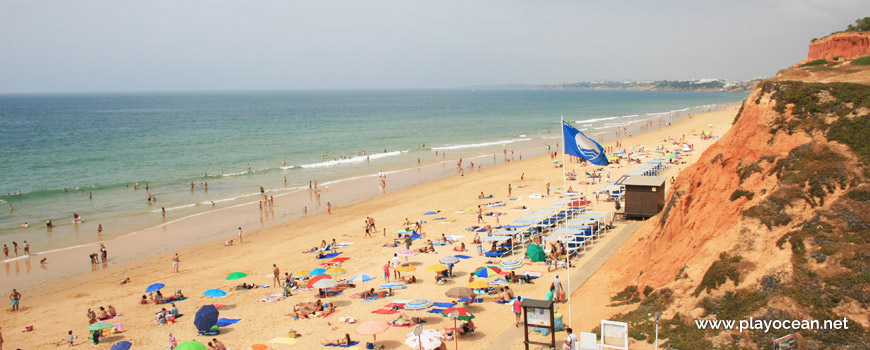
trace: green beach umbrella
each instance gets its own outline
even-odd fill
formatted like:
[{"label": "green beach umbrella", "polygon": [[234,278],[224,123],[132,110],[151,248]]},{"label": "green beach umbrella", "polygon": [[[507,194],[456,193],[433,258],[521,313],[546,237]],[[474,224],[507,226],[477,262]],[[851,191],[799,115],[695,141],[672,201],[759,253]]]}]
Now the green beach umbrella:
[{"label": "green beach umbrella", "polygon": [[234,280],[246,277],[248,275],[242,272],[233,272],[226,277],[226,280]]},{"label": "green beach umbrella", "polygon": [[172,350],[207,350],[207,346],[197,341],[192,340],[181,343]]},{"label": "green beach umbrella", "polygon": [[106,322],[97,322],[88,326],[87,329],[92,331],[97,330],[109,329],[114,328],[114,325],[110,323]]},{"label": "green beach umbrella", "polygon": [[541,246],[534,244],[530,244],[527,249],[526,253],[529,258],[534,262],[538,262],[545,261],[546,257],[546,253],[543,250]]},{"label": "green beach umbrella", "polygon": [[669,155],[668,153],[666,157],[669,159],[674,159],[676,158],[676,154],[670,153]]}]

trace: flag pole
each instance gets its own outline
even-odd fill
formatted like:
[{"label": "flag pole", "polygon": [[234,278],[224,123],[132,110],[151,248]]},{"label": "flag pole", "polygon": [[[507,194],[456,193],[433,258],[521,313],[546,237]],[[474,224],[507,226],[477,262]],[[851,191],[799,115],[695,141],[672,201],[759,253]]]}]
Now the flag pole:
[{"label": "flag pole", "polygon": [[563,180],[563,189],[565,205],[565,212],[566,218],[563,227],[565,231],[565,242],[564,242],[566,250],[566,285],[568,290],[565,291],[568,308],[568,327],[571,328],[571,309],[570,296],[571,292],[570,285],[570,266],[569,262],[570,254],[568,250],[568,239],[567,225],[569,201],[568,197],[566,168],[567,168],[565,152],[567,148],[565,140],[564,125],[564,117],[563,115],[559,117],[561,118],[560,128],[562,131],[562,140],[563,147],[562,158]]}]

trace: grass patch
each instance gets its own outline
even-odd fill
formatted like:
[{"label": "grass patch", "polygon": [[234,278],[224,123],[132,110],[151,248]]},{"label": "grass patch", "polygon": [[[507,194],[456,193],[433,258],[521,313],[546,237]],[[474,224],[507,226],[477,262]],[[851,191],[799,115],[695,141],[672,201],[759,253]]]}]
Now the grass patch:
[{"label": "grass patch", "polygon": [[742,164],[738,167],[737,172],[738,177],[739,175],[740,181],[740,185],[749,177],[754,173],[762,172],[762,170],[758,162],[753,162],[746,164]]},{"label": "grass patch", "polygon": [[829,140],[840,142],[846,145],[866,164],[870,163],[870,143],[866,142],[870,139],[870,115],[866,115],[861,117],[857,117],[852,119],[844,118],[840,118],[831,124],[827,134]]},{"label": "grass patch", "polygon": [[829,63],[824,59],[817,59],[819,60],[814,60],[800,65],[799,67],[803,68],[804,67],[809,67],[823,65]]},{"label": "grass patch", "polygon": [[754,196],[754,192],[741,189],[738,188],[738,189],[733,192],[730,197],[730,201],[734,201],[742,197],[746,197],[747,199],[752,200]]},{"label": "grass patch", "polygon": [[730,256],[724,252],[719,255],[719,260],[715,261],[705,273],[700,283],[693,293],[695,297],[699,296],[703,291],[709,292],[716,289],[720,286],[724,284],[729,280],[733,281],[735,286],[739,285],[740,273],[737,263],[740,263],[742,258],[739,256]]},{"label": "grass patch", "polygon": [[608,306],[618,306],[636,303],[641,301],[640,298],[637,287],[635,286],[628,286],[622,291],[618,293],[610,299],[614,303]]},{"label": "grass patch", "polygon": [[870,202],[870,191],[862,190],[852,190],[847,193],[847,197],[852,200],[856,201],[865,202]]},{"label": "grass patch", "polygon": [[868,57],[863,57],[852,60],[851,65],[858,66],[866,66],[870,65],[870,56],[866,56]]},{"label": "grass patch", "polygon": [[660,223],[660,227],[664,227],[667,221],[670,212],[675,205],[678,199],[683,194],[679,191],[675,191],[671,197],[663,211]]}]

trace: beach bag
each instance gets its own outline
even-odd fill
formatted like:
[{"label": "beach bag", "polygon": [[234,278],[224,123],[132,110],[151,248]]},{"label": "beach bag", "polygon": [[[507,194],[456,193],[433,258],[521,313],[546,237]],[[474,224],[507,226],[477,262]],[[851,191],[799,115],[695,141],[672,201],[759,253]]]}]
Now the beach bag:
[{"label": "beach bag", "polygon": [[373,350],[375,346],[374,343],[368,342],[366,344],[366,349],[371,350]]},{"label": "beach bag", "polygon": [[290,330],[288,333],[288,337],[291,338],[297,338],[298,334],[296,330]]}]

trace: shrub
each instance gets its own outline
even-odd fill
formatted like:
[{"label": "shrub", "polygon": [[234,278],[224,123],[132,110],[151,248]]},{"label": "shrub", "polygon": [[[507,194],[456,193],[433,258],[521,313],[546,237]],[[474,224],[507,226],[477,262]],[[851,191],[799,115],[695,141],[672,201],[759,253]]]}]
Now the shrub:
[{"label": "shrub", "polygon": [[852,60],[851,65],[858,66],[865,66],[870,65],[870,56],[866,56],[868,57],[863,57]]},{"label": "shrub", "polygon": [[640,299],[638,291],[637,286],[627,286],[624,290],[618,293],[610,299],[615,303],[609,306],[618,306],[623,305],[640,302]]},{"label": "shrub", "polygon": [[816,66],[823,65],[827,63],[829,63],[824,59],[817,59],[819,60],[814,60],[800,65],[801,68],[806,67]]},{"label": "shrub", "polygon": [[737,200],[741,197],[745,197],[750,200],[752,200],[754,196],[754,192],[741,189],[736,189],[731,195],[730,200],[733,201]]},{"label": "shrub", "polygon": [[766,304],[767,298],[767,294],[757,291],[751,291],[743,289],[736,292],[727,291],[721,298],[715,298],[708,296],[701,300],[698,305],[705,310],[704,316],[713,315],[715,314],[717,319],[724,320],[736,320],[743,319],[752,312],[758,309]]},{"label": "shrub", "polygon": [[868,202],[870,202],[870,191],[862,190],[852,190],[847,193],[847,197],[855,201]]},{"label": "shrub", "polygon": [[699,296],[703,291],[709,292],[726,283],[730,279],[736,287],[739,284],[740,272],[736,265],[743,259],[739,256],[730,256],[724,252],[719,255],[719,260],[715,261],[705,273],[700,283],[693,293],[695,297]]}]

